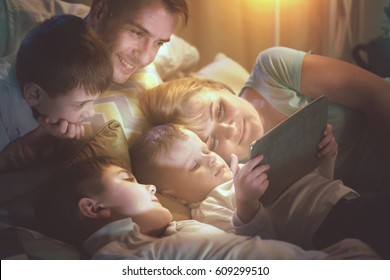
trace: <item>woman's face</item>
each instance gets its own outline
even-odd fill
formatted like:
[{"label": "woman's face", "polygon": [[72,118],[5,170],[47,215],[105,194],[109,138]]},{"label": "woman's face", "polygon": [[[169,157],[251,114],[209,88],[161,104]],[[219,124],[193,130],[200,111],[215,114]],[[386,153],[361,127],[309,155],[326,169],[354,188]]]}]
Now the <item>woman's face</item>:
[{"label": "woman's face", "polygon": [[221,156],[225,161],[229,163],[231,159],[231,154],[235,153],[240,160],[244,160],[249,158],[250,151],[249,149],[252,142],[261,137],[264,133],[263,126],[258,113],[252,105],[247,101],[231,93],[227,90],[221,90],[207,89],[191,98],[189,103],[184,106],[184,110],[188,112],[201,108],[206,108],[206,119],[204,132],[198,132],[199,136],[208,146],[210,150],[215,152]]}]

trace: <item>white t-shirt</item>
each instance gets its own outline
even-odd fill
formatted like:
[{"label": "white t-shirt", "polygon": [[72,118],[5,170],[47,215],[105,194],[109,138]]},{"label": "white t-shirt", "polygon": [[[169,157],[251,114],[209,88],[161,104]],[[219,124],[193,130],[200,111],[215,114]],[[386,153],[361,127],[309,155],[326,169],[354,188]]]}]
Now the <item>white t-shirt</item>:
[{"label": "white t-shirt", "polygon": [[[191,214],[193,219],[215,226],[227,232],[233,232],[243,235],[258,235],[265,239],[269,238],[281,240],[293,243],[305,249],[312,249],[312,239],[314,234],[324,220],[331,209],[342,197],[355,197],[359,195],[339,180],[333,180],[327,177],[334,164],[335,157],[323,162],[323,165],[297,181],[284,191],[280,197],[266,209],[262,206],[251,222],[245,225],[240,220],[235,213],[235,192],[233,183],[230,181],[220,185],[210,192],[207,198],[200,203],[191,204]],[[268,187],[272,188],[272,181]]]}]

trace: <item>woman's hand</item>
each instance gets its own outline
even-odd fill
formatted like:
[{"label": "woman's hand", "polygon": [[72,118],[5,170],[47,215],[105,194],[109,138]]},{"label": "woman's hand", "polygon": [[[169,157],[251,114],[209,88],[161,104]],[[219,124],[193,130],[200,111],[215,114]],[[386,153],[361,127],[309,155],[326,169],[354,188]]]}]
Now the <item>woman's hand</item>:
[{"label": "woman's hand", "polygon": [[338,148],[338,144],[333,134],[333,129],[331,124],[327,124],[325,128],[323,133],[324,137],[323,137],[318,146],[318,150],[317,157],[320,158],[325,158],[333,156],[337,154]]}]

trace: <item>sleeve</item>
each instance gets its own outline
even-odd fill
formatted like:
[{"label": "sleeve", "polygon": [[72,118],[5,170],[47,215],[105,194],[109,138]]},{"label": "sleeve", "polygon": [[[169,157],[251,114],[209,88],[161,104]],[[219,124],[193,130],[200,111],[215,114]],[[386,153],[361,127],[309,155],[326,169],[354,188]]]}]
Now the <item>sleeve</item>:
[{"label": "sleeve", "polygon": [[10,57],[5,57],[0,59],[0,151],[2,150],[9,144],[10,140],[8,133],[9,120],[8,117],[10,104],[9,103],[9,97],[11,89],[9,78],[9,73],[11,68],[11,64]]},{"label": "sleeve", "polygon": [[234,227],[232,223],[232,219],[234,211],[218,204],[219,203],[214,203],[206,199],[196,208],[192,208],[191,213],[192,218],[200,222],[212,225],[224,231],[229,232],[234,232]]},{"label": "sleeve", "polygon": [[265,208],[262,205],[259,210],[255,216],[250,222],[245,224],[239,217],[235,211],[233,218],[233,223],[234,229],[236,234],[241,235],[250,236],[254,236],[258,235],[265,239],[276,239],[276,235],[273,228],[268,214]]},{"label": "sleeve", "polygon": [[309,99],[300,93],[300,87],[301,71],[303,59],[306,54],[305,52],[283,47],[273,47],[260,52],[256,60],[256,62],[249,79],[245,85],[245,87],[252,87],[268,101],[272,105],[283,114],[290,115],[298,109],[308,104]]}]

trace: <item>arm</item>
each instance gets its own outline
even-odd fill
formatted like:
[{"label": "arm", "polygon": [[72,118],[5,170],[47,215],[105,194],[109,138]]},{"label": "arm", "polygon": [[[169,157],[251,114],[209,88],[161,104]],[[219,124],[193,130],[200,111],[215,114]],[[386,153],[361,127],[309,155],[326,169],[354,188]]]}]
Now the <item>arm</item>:
[{"label": "arm", "polygon": [[40,126],[38,127],[22,137],[15,140],[8,144],[0,153],[0,170],[10,167],[20,167],[31,164],[38,156],[44,156],[50,153],[54,138],[52,136],[45,132],[44,128]]},{"label": "arm", "polygon": [[304,58],[302,66],[301,81],[301,91],[304,95],[315,98],[321,95],[327,95],[330,101],[360,110],[365,113],[369,125],[371,126],[373,133],[377,135],[387,153],[390,155],[390,116],[389,112],[390,104],[390,84],[380,77],[359,67],[352,64],[331,58],[317,55],[312,55],[308,54]]}]

